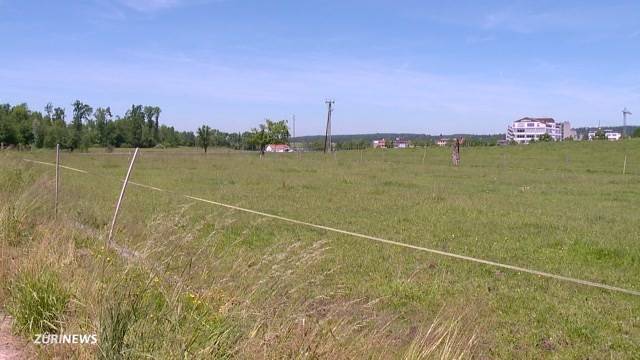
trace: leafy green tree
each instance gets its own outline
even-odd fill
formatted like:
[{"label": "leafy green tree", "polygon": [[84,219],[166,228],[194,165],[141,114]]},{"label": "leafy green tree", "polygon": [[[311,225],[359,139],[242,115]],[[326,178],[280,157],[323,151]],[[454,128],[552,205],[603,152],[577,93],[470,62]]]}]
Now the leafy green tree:
[{"label": "leafy green tree", "polygon": [[111,137],[109,124],[111,121],[112,115],[110,107],[104,108],[100,107],[96,109],[94,115],[95,119],[96,135],[96,140],[99,145],[106,147],[112,145],[112,141]]},{"label": "leafy green tree", "polygon": [[201,126],[203,127],[198,128],[197,133],[197,141],[199,146],[203,148],[205,153],[206,153],[211,141],[210,127],[206,125]]},{"label": "leafy green tree", "polygon": [[33,141],[33,133],[31,119],[31,113],[28,108],[27,104],[24,103],[14,106],[11,111],[12,123],[13,123],[16,140],[19,145],[30,145]]},{"label": "leafy green tree", "polygon": [[173,127],[168,127],[164,125],[161,125],[159,131],[159,142],[166,146],[174,147],[179,145],[178,138],[175,131]]},{"label": "leafy green tree", "polygon": [[64,126],[66,126],[65,119],[66,119],[65,110],[64,108],[57,107],[53,109],[52,122],[52,123],[57,124]]},{"label": "leafy green tree", "polygon": [[73,110],[72,130],[73,132],[69,144],[69,148],[72,150],[76,149],[80,144],[83,136],[82,132],[83,128],[83,122],[87,121],[93,112],[92,107],[78,100],[77,100],[72,104]]},{"label": "leafy green tree", "polygon": [[606,140],[606,135],[604,131],[600,129],[599,129],[595,132],[594,137],[594,139],[597,140]]},{"label": "leafy green tree", "polygon": [[264,124],[260,124],[258,128],[254,128],[249,134],[243,134],[248,141],[246,143],[253,149],[259,149],[261,154],[264,154],[266,146],[269,144],[288,144],[290,136],[287,121],[283,120],[275,122],[268,119],[266,119]]},{"label": "leafy green tree", "polygon": [[51,121],[54,107],[53,109],[53,104],[50,102],[45,105],[44,109],[46,117],[47,118]]},{"label": "leafy green tree", "polygon": [[553,141],[553,139],[550,134],[546,133],[544,133],[538,137],[538,141],[543,142],[549,142]]},{"label": "leafy green tree", "polygon": [[287,122],[286,120],[283,120],[275,122],[268,119],[267,118],[265,122],[266,130],[270,143],[279,144],[288,144],[290,135]]},{"label": "leafy green tree", "polygon": [[252,129],[252,133],[250,138],[250,142],[255,148],[259,149],[261,156],[265,153],[266,146],[272,142],[271,138],[266,125],[261,123],[258,128]]},{"label": "leafy green tree", "polygon": [[64,149],[69,142],[68,130],[66,127],[58,126],[50,126],[46,131],[44,143],[44,147],[51,148],[55,148],[56,144],[60,144]]},{"label": "leafy green tree", "polygon": [[632,136],[635,138],[640,138],[640,127],[639,127],[635,129]]},{"label": "leafy green tree", "polygon": [[46,136],[46,132],[48,125],[47,121],[43,118],[40,113],[36,113],[32,121],[33,143],[36,148],[40,148],[44,147],[44,144]]},{"label": "leafy green tree", "polygon": [[13,144],[17,144],[15,130],[12,123],[10,115],[11,110],[11,106],[8,104],[2,104],[0,107],[0,143],[3,143],[4,145]]},{"label": "leafy green tree", "polygon": [[143,110],[147,124],[147,128],[151,130],[152,137],[154,143],[159,143],[159,118],[161,111],[160,107],[154,106],[144,106]]},{"label": "leafy green tree", "polygon": [[126,112],[125,117],[126,127],[128,128],[126,131],[127,136],[127,140],[131,146],[136,147],[144,147],[144,140],[145,117],[142,105],[132,105],[131,109]]}]

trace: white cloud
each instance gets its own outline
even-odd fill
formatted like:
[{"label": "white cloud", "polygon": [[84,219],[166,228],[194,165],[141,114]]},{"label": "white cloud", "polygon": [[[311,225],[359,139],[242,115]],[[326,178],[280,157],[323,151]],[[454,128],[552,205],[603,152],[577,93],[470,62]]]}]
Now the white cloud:
[{"label": "white cloud", "polygon": [[175,7],[181,4],[182,0],[120,0],[120,3],[128,7],[141,12],[151,12]]},{"label": "white cloud", "polygon": [[[197,5],[204,4],[215,0],[117,0],[120,4],[128,8],[141,12],[146,13],[150,13],[179,7]],[[216,0],[219,1],[223,0]]]}]

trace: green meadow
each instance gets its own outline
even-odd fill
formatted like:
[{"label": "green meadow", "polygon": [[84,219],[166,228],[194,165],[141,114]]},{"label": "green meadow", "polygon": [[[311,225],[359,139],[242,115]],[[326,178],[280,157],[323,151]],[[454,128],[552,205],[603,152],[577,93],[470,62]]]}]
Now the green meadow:
[{"label": "green meadow", "polygon": [[[2,263],[2,305],[15,317],[20,308],[22,279],[55,278],[67,306],[58,312],[58,331],[98,333],[98,346],[41,347],[35,350],[43,357],[68,352],[79,358],[122,356],[126,358],[329,358],[634,358],[640,356],[640,297],[474,263],[277,220],[189,199],[187,195],[298,220],[404,243],[640,291],[640,140],[621,141],[543,143],[521,146],[462,148],[460,167],[451,166],[449,148],[343,151],[329,155],[318,153],[259,154],[216,149],[206,154],[192,149],[140,150],[130,181],[166,190],[161,192],[130,184],[116,226],[115,243],[129,252],[105,248],[105,239],[130,157],[130,149],[61,152],[61,164],[90,172],[61,171],[58,219],[53,216],[54,167],[22,160],[56,161],[52,151],[0,152]],[[35,332],[23,327],[15,330],[27,338]]]}]

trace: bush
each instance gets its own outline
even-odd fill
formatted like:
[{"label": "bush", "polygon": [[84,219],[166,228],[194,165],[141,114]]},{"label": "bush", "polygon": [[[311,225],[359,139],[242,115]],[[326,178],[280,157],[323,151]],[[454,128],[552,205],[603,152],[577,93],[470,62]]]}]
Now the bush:
[{"label": "bush", "polygon": [[549,142],[553,141],[553,139],[550,134],[546,133],[545,133],[541,135],[540,134],[538,142],[539,141],[542,142]]},{"label": "bush", "polygon": [[44,270],[36,273],[23,272],[13,281],[9,288],[9,301],[7,305],[7,311],[15,320],[14,326],[18,332],[24,335],[34,336],[35,334],[56,333],[61,332],[62,316],[70,297],[66,290],[61,285],[58,276],[50,271]]}]

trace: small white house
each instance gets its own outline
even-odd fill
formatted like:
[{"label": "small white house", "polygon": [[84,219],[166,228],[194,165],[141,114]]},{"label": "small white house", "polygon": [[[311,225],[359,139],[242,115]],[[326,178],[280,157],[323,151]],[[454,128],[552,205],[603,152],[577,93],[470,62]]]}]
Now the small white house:
[{"label": "small white house", "polygon": [[386,141],[383,137],[382,139],[376,139],[372,141],[372,147],[375,148],[385,148],[386,146]]},{"label": "small white house", "polygon": [[393,144],[394,146],[394,148],[407,148],[411,145],[410,144],[409,140],[404,139],[400,138],[396,138],[396,139]]},{"label": "small white house", "polygon": [[273,152],[277,153],[290,152],[291,150],[289,146],[285,144],[270,144],[265,147],[265,152]]},{"label": "small white house", "polygon": [[[610,129],[606,129],[604,130],[600,130],[603,131],[606,139],[610,141],[617,141],[621,139],[622,135],[618,132],[614,132],[614,131]],[[590,140],[594,140],[595,136],[598,131],[599,130],[595,130],[588,132],[588,139]]]}]

